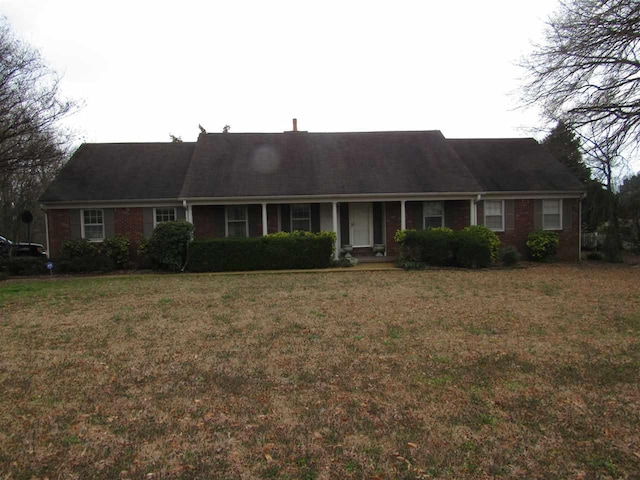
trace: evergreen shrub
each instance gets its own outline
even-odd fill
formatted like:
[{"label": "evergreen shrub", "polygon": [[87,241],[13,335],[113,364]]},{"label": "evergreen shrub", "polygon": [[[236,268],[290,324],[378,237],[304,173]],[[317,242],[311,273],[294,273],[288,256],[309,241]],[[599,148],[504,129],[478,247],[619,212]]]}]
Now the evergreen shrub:
[{"label": "evergreen shrub", "polygon": [[168,221],[158,224],[154,229],[151,237],[149,240],[146,252],[152,268],[169,271],[178,271],[184,268],[187,260],[189,246],[192,240],[194,228],[193,224],[185,221]]},{"label": "evergreen shrub", "polygon": [[547,231],[539,229],[529,234],[527,238],[526,246],[527,246],[530,259],[537,261],[542,261],[547,260],[552,257],[557,253],[559,242],[558,235],[554,232]]},{"label": "evergreen shrub", "polygon": [[335,236],[332,232],[321,232],[316,234],[307,232],[278,233],[257,238],[221,238],[198,240],[193,241],[190,247],[189,255],[188,270],[193,272],[267,270],[292,269],[326,268],[332,266]]}]

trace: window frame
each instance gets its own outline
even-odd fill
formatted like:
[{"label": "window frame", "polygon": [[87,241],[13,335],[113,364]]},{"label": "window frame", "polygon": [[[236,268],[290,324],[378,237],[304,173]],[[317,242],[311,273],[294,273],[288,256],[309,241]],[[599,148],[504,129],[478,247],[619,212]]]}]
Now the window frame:
[{"label": "window frame", "polygon": [[[249,238],[248,217],[248,209],[247,205],[225,205],[225,238]],[[243,222],[245,226],[245,233],[243,237],[238,236],[230,237],[229,234],[229,223],[240,223]],[[244,219],[242,220],[230,219],[229,212],[231,208],[242,208],[244,213],[243,212]]]},{"label": "window frame", "polygon": [[[430,228],[443,228],[445,225],[445,212],[444,201],[423,201],[422,210],[422,218],[423,220],[422,225],[423,229]],[[433,205],[435,204],[439,204],[441,209],[441,215],[427,215],[426,213],[427,205]],[[427,227],[426,222],[427,217],[430,218],[440,218],[441,220],[439,227]]]},{"label": "window frame", "polygon": [[[556,231],[561,231],[563,227],[563,202],[561,198],[556,199],[542,199],[542,226],[543,230]],[[545,213],[545,202],[557,202],[558,212],[553,214],[549,213]],[[546,226],[546,215],[558,215],[558,224],[553,226]]]},{"label": "window frame", "polygon": [[[154,228],[159,224],[168,221],[175,221],[177,218],[177,211],[176,207],[155,207],[154,206],[153,211]],[[173,212],[173,220],[164,220],[158,221],[158,210],[165,210],[167,211],[172,210]]]},{"label": "window frame", "polygon": [[[104,209],[81,209],[80,213],[81,221],[81,234],[82,238],[87,240],[91,242],[98,243],[103,242],[105,238],[105,220]],[[100,238],[88,238],[85,230],[87,226],[93,227],[97,226],[101,226],[102,232]],[[86,223],[85,218],[85,212],[91,215],[90,211],[91,212],[100,212],[101,222],[99,223]]]},{"label": "window frame", "polygon": [[[302,231],[311,232],[311,204],[307,203],[301,204],[290,204],[290,231],[296,231],[294,230]],[[304,217],[294,217],[294,208],[302,206],[306,206],[308,214],[308,216]],[[294,221],[306,221],[308,224],[308,229],[303,229],[295,228],[295,230],[293,225]]]},{"label": "window frame", "polygon": [[[486,227],[495,232],[505,232],[505,200],[484,200],[483,208],[484,224]],[[487,225],[487,216],[493,217],[497,217],[499,215],[487,215],[487,207],[488,203],[494,203],[500,205],[501,212],[500,216],[501,218],[501,225],[499,228],[495,227],[491,227]]]}]

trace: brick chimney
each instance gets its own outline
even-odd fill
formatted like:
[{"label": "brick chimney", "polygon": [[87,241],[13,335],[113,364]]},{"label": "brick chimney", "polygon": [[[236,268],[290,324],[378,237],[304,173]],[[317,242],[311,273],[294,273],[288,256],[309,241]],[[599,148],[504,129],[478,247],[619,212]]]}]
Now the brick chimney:
[{"label": "brick chimney", "polygon": [[297,119],[295,118],[293,118],[293,130],[291,131],[296,132],[298,131],[297,124]]}]

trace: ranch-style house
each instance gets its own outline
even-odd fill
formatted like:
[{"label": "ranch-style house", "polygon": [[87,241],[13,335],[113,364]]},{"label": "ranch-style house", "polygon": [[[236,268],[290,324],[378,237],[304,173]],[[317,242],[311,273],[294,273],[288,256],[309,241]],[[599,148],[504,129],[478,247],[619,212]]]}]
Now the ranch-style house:
[{"label": "ranch-style house", "polygon": [[559,259],[578,261],[580,242],[582,184],[533,138],[469,139],[446,139],[440,131],[398,131],[354,133],[311,133],[297,130],[295,120],[293,130],[282,133],[201,133],[196,142],[170,143],[126,143],[82,144],[40,199],[47,219],[47,249],[52,257],[58,256],[65,241],[79,237],[98,242],[113,236],[127,236],[134,246],[160,222],[181,219],[194,223],[196,238],[258,236],[275,232],[300,230],[337,232],[336,257],[345,245],[352,246],[354,256],[371,256],[374,250],[392,258],[399,251],[393,237],[397,229],[439,227],[459,229],[480,223],[496,232],[504,245],[512,245],[524,254],[527,234],[539,228],[559,233]]}]

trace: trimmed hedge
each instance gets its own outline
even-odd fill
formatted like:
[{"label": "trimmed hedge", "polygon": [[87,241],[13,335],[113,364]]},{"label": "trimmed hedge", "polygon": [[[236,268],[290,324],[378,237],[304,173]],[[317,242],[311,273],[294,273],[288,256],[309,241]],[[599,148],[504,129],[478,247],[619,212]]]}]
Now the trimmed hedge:
[{"label": "trimmed hedge", "polygon": [[496,234],[485,226],[470,226],[458,231],[454,231],[447,228],[431,228],[424,230],[410,230],[398,231],[394,237],[401,247],[400,258],[400,265],[427,265],[436,266],[453,265],[468,268],[481,268],[488,267],[497,259],[500,242]]},{"label": "trimmed hedge", "polygon": [[324,231],[318,234],[281,234],[256,238],[224,238],[200,240],[193,241],[190,246],[187,270],[193,272],[207,272],[294,269],[326,268],[332,265],[332,257],[334,245],[333,237]]},{"label": "trimmed hedge", "polygon": [[7,257],[0,259],[0,272],[10,276],[21,275],[41,275],[49,273],[46,265],[49,260],[43,257]]},{"label": "trimmed hedge", "polygon": [[403,262],[418,263],[424,263],[428,265],[441,266],[452,264],[453,256],[453,244],[452,239],[454,234],[453,230],[446,228],[429,228],[424,230],[406,230],[403,235],[398,236],[402,243],[402,250],[401,254]]},{"label": "trimmed hedge", "polygon": [[454,248],[455,264],[461,267],[468,268],[485,268],[491,265],[497,254],[500,244],[499,240],[495,233],[486,227],[482,226],[470,226],[455,232],[454,241]]}]

